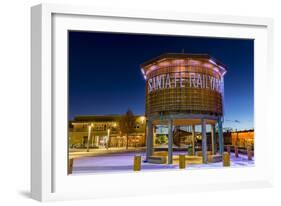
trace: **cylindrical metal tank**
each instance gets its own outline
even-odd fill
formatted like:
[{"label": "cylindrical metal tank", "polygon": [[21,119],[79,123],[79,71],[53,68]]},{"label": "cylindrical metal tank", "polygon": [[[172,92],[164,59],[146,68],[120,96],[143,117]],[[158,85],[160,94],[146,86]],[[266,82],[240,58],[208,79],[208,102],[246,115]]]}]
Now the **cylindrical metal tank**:
[{"label": "cylindrical metal tank", "polygon": [[226,72],[226,67],[222,64],[207,54],[175,54],[167,53],[141,64],[141,70],[146,80],[146,105],[145,103],[146,116],[155,115],[180,114],[204,114],[218,116],[223,116],[224,76]]}]

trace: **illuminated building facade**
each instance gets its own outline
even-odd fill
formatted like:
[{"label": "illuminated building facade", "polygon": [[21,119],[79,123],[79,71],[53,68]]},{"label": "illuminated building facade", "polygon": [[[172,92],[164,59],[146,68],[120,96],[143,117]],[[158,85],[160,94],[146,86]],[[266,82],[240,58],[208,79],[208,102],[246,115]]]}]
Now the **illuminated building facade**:
[{"label": "illuminated building facade", "polygon": [[254,130],[244,130],[246,131],[241,131],[231,132],[231,145],[240,147],[245,148],[247,148],[249,146],[253,147],[254,145]]},{"label": "illuminated building facade", "polygon": [[[125,147],[127,143],[127,139],[125,134],[122,134],[119,126],[122,115],[94,115],[90,116],[78,116],[74,118],[74,120],[69,122],[69,144],[70,148],[85,148],[89,145],[90,148],[120,147]],[[128,143],[128,147],[140,147],[145,145],[145,121],[143,116],[135,116],[135,123],[134,130],[129,134]]]},{"label": "illuminated building facade", "polygon": [[183,126],[188,126],[192,128],[193,140],[193,155],[195,152],[194,146],[195,130],[195,126],[200,124],[202,136],[202,152],[203,162],[207,163],[208,159],[207,152],[207,144],[206,125],[211,125],[212,154],[216,154],[215,144],[216,140],[215,134],[218,133],[219,145],[219,153],[222,154],[224,149],[222,124],[223,120],[224,77],[226,70],[225,66],[210,56],[205,54],[175,54],[167,53],[141,64],[141,70],[146,81],[146,91],[145,114],[147,122],[146,141],[146,154],[147,160],[153,155],[154,133],[156,125],[168,125],[168,163],[172,165],[173,159],[173,135],[175,132],[175,128]]}]

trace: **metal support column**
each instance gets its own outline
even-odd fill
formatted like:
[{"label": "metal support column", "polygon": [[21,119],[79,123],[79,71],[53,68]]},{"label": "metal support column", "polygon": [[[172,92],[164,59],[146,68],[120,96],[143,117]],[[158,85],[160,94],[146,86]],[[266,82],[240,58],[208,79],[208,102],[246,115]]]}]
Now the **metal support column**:
[{"label": "metal support column", "polygon": [[146,135],[146,159],[147,161],[149,156],[150,157],[152,155],[153,151],[153,127],[152,122],[151,120],[147,120],[146,129],[147,130]]},{"label": "metal support column", "polygon": [[213,123],[211,126],[211,133],[212,147],[212,153],[213,155],[216,154],[216,139],[215,134],[216,136],[215,126]]},{"label": "metal support column", "polygon": [[220,117],[218,120],[218,128],[219,144],[219,153],[222,155],[224,151],[224,145],[223,134],[222,121]]},{"label": "metal support column", "polygon": [[202,128],[202,151],[203,163],[206,164],[208,160],[207,153],[207,143],[206,128],[206,120],[204,119],[201,120]]},{"label": "metal support column", "polygon": [[192,155],[195,155],[195,125],[192,125]]},{"label": "metal support column", "polygon": [[169,121],[168,130],[168,164],[172,164],[173,162],[173,130],[172,132],[173,125],[173,121],[171,120]]},{"label": "metal support column", "polygon": [[152,144],[154,148],[156,144],[156,126],[153,126],[153,137]]}]

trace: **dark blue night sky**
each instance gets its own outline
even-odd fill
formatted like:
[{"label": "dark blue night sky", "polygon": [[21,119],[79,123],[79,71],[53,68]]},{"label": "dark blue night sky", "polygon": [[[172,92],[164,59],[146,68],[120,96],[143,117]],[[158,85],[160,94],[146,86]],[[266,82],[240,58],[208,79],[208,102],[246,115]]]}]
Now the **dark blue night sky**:
[{"label": "dark blue night sky", "polygon": [[145,90],[145,81],[140,70],[140,64],[164,53],[180,53],[184,50],[185,53],[202,53],[209,54],[220,61],[229,68],[225,76],[225,118],[224,127],[231,127],[234,129],[249,129],[253,128],[253,108],[254,104],[253,100],[254,54],[254,40],[207,38],[191,37],[132,34],[87,32],[81,32],[71,31],[69,34],[69,119],[73,119],[77,115],[116,114],[124,114],[129,107],[136,114],[144,114]]}]

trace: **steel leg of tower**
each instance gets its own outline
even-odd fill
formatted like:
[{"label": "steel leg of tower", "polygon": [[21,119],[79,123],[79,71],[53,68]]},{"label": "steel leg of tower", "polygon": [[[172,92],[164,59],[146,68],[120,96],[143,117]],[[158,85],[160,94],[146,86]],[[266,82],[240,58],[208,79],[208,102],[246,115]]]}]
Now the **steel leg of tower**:
[{"label": "steel leg of tower", "polygon": [[168,132],[168,164],[172,164],[173,162],[173,131],[172,133],[173,123],[171,119],[169,122],[168,129],[169,127]]},{"label": "steel leg of tower", "polygon": [[211,132],[212,146],[212,154],[216,154],[216,150],[215,146],[216,142],[215,135],[216,134],[215,131],[215,125],[212,124],[211,127]]},{"label": "steel leg of tower", "polygon": [[152,152],[153,142],[153,128],[152,121],[148,120],[147,123],[146,141],[146,162],[151,155],[152,155],[153,151]]},{"label": "steel leg of tower", "polygon": [[208,160],[207,153],[207,143],[206,128],[206,120],[204,119],[200,120],[202,121],[202,151],[203,163],[205,163],[206,164]]},{"label": "steel leg of tower", "polygon": [[219,153],[222,155],[224,151],[224,147],[223,134],[222,122],[221,118],[219,118],[218,123],[218,128],[219,142]]},{"label": "steel leg of tower", "polygon": [[192,125],[192,155],[195,155],[195,125]]}]

